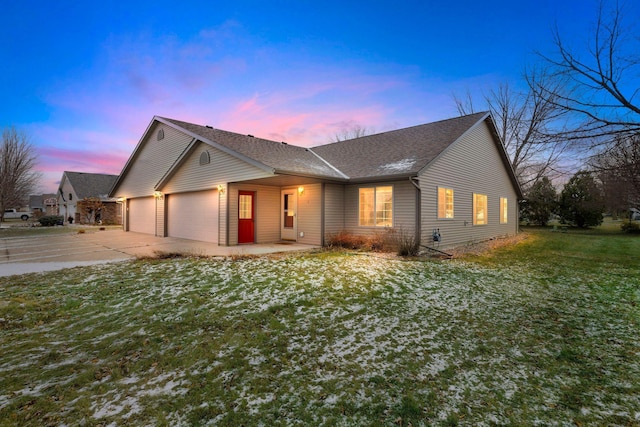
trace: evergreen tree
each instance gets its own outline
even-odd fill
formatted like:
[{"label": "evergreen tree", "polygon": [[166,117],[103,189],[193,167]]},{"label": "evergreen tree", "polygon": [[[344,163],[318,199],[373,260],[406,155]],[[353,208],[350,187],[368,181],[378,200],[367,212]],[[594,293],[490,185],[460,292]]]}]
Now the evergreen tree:
[{"label": "evergreen tree", "polygon": [[550,218],[551,214],[555,212],[557,207],[557,192],[548,177],[543,177],[535,182],[527,194],[526,201],[523,210],[523,216],[533,223],[539,225],[546,226]]},{"label": "evergreen tree", "polygon": [[600,225],[603,221],[604,205],[604,199],[598,186],[591,173],[584,171],[578,171],[569,181],[561,192],[559,206],[559,214],[563,223],[568,223],[581,228]]}]

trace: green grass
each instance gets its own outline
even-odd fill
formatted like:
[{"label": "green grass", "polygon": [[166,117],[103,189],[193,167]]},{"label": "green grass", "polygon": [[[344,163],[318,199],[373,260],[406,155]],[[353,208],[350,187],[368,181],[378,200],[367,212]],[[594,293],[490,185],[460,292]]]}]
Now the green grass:
[{"label": "green grass", "polygon": [[188,259],[148,260],[29,275],[0,278],[0,425],[462,425],[640,425],[640,239],[610,231],[556,233],[532,228],[521,243],[480,256],[455,261],[407,261],[338,251],[245,259]]}]

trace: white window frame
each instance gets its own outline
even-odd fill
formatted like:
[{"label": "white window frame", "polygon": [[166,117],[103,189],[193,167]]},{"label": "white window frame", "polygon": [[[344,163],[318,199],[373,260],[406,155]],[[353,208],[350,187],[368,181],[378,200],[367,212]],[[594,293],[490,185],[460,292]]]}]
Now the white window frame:
[{"label": "white window frame", "polygon": [[[437,219],[442,220],[447,220],[454,219],[455,213],[455,206],[454,202],[455,194],[453,188],[441,187],[437,187],[438,194],[437,195]],[[447,208],[450,203],[450,209]],[[446,200],[450,197],[450,201]]]},{"label": "white window frame", "polygon": [[[488,196],[485,194],[477,193],[473,193],[473,226],[483,226],[488,225]],[[483,204],[482,209],[477,209],[479,208],[478,204]],[[481,219],[479,221],[479,215],[483,215]]]},{"label": "white window frame", "polygon": [[[381,185],[377,186],[373,186],[359,187],[358,194],[358,223],[360,227],[393,227],[394,213],[394,189],[393,185]],[[388,189],[391,193],[391,197],[390,222],[384,219],[380,220],[378,217],[378,212],[384,212],[384,209],[378,210],[380,202],[378,196],[378,192],[381,191]],[[363,215],[363,209],[362,198],[363,190],[373,191],[373,200],[368,202],[372,205],[373,211],[367,215]],[[364,223],[363,219],[367,219],[368,220]],[[369,220],[373,222],[371,224]]]}]

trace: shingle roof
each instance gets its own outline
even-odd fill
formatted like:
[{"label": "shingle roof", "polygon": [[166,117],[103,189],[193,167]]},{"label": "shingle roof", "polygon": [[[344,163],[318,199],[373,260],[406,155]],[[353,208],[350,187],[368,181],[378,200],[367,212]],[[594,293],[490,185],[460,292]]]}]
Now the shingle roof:
[{"label": "shingle roof", "polygon": [[226,131],[167,118],[160,118],[174,124],[202,138],[207,141],[221,145],[258,162],[279,172],[333,178],[346,178],[343,175],[306,148],[246,135]]},{"label": "shingle roof", "polygon": [[403,175],[414,175],[427,165],[463,134],[485,116],[486,112],[469,115],[377,134],[315,147],[312,150],[352,179],[356,179]]},{"label": "shingle roof", "polygon": [[273,169],[277,172],[285,172],[331,178],[341,178],[358,179],[414,175],[426,166],[470,128],[487,115],[486,111],[474,114],[348,140],[319,146],[309,149],[297,146],[230,132],[168,118],[160,118],[204,139],[223,146]]},{"label": "shingle roof", "polygon": [[65,171],[64,173],[72,186],[79,200],[89,197],[98,197],[102,199],[106,199],[110,190],[117,179],[119,175],[97,174],[93,173],[75,172]]}]

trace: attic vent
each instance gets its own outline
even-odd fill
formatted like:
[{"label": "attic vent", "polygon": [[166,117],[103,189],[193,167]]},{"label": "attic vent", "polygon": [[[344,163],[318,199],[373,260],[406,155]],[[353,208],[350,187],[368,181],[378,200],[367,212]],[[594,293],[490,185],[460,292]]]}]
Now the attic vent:
[{"label": "attic vent", "polygon": [[157,139],[158,141],[164,139],[164,131],[163,129],[159,129],[157,133]]},{"label": "attic vent", "polygon": [[201,165],[205,165],[210,163],[210,155],[208,151],[203,151],[200,156],[199,163]]},{"label": "attic vent", "polygon": [[247,136],[251,138],[254,138],[254,135],[248,134]]}]

